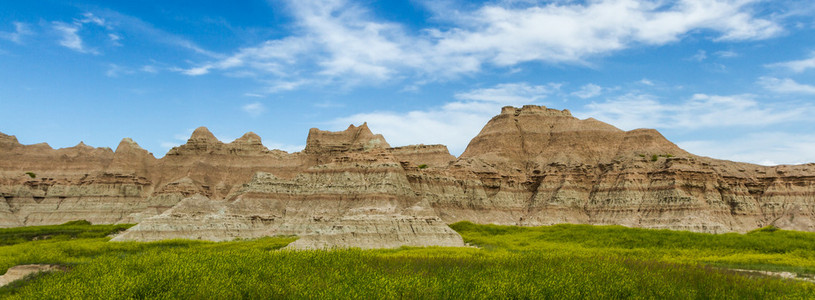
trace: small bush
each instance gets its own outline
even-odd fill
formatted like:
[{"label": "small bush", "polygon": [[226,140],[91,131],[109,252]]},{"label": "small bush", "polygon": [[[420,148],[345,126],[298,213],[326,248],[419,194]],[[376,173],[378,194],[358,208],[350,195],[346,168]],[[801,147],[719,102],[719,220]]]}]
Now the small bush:
[{"label": "small bush", "polygon": [[653,154],[651,157],[651,161],[655,162],[656,161],[657,161],[659,156],[657,154]]},{"label": "small bush", "polygon": [[752,231],[750,232],[764,232],[769,233],[774,232],[780,230],[779,228],[774,226],[775,225],[769,225]]},{"label": "small bush", "polygon": [[36,178],[36,174],[33,172],[28,172],[24,173],[26,174],[31,178]]},{"label": "small bush", "polygon": [[424,169],[428,167],[428,165],[426,164],[422,164],[418,165],[419,170],[420,169]]},{"label": "small bush", "polygon": [[61,225],[79,225],[83,226],[92,225],[91,222],[90,222],[86,220],[77,220],[73,221],[70,221],[63,224]]}]

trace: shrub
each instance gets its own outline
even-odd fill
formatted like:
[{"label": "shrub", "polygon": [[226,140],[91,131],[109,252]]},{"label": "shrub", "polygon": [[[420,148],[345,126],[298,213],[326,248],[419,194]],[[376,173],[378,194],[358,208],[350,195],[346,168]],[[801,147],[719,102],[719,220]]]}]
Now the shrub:
[{"label": "shrub", "polygon": [[419,170],[420,169],[424,169],[428,167],[428,165],[426,164],[422,164],[418,165]]}]

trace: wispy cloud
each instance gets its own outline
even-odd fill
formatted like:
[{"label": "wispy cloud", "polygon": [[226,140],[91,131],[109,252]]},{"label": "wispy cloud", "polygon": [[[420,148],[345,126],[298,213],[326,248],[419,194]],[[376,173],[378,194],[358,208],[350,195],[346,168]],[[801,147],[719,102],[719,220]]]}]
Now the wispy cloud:
[{"label": "wispy cloud", "polygon": [[32,35],[33,33],[28,25],[24,23],[18,22],[12,22],[15,28],[14,32],[4,32],[0,31],[0,38],[8,40],[18,44],[22,44],[22,38],[28,35]]},{"label": "wispy cloud", "polygon": [[118,77],[121,75],[125,75],[134,74],[135,72],[134,70],[115,64],[110,64],[108,65],[108,69],[106,72],[106,76],[111,77]]},{"label": "wispy cloud", "polygon": [[108,37],[111,43],[115,46],[122,46],[122,45],[120,41],[123,38],[119,35],[111,33],[110,34],[109,32]]},{"label": "wispy cloud", "polygon": [[[732,1],[683,0],[675,2],[620,0],[601,0],[584,3],[561,1],[545,4],[514,5],[507,2],[491,2],[475,9],[438,12],[434,20],[445,23],[444,27],[429,27],[414,33],[399,24],[375,18],[362,5],[346,0],[302,0],[288,2],[295,21],[294,35],[244,48],[225,58],[199,64],[179,71],[188,75],[201,75],[217,70],[222,71],[244,69],[265,81],[358,84],[369,84],[411,76],[426,80],[442,80],[481,71],[485,66],[518,68],[520,64],[528,62],[587,64],[586,59],[641,45],[661,45],[678,41],[687,36],[703,32],[715,41],[732,41],[765,39],[778,35],[783,28],[772,20],[757,17],[751,10],[754,0]],[[287,89],[273,88],[270,93]]]},{"label": "wispy cloud", "polygon": [[757,132],[729,139],[699,140],[684,141],[677,143],[680,147],[692,153],[722,159],[748,162],[765,165],[796,164],[815,162],[815,152],[811,151],[815,148],[815,135],[809,134],[795,134],[784,132],[770,132]]},{"label": "wispy cloud", "polygon": [[60,36],[58,43],[62,46],[78,52],[83,53],[98,54],[98,51],[94,49],[90,49],[85,46],[81,37],[77,33],[81,27],[80,25],[64,23],[55,21],[51,23],[53,28]]},{"label": "wispy cloud", "polygon": [[313,104],[314,107],[325,109],[345,107],[345,104],[327,100]]},{"label": "wispy cloud", "polygon": [[592,117],[612,124],[626,130],[641,128],[680,128],[688,130],[733,126],[747,126],[752,127],[808,120],[815,111],[815,107],[781,103],[769,104],[758,102],[755,95],[736,95],[726,96],[697,94],[678,104],[667,104],[660,102],[654,95],[629,93],[603,102],[587,104],[582,110],[575,110],[575,114],[584,117]]},{"label": "wispy cloud", "polygon": [[159,71],[157,67],[153,65],[145,65],[141,67],[140,70],[147,73],[158,73],[158,71]]},{"label": "wispy cloud", "polygon": [[105,20],[101,18],[94,15],[94,14],[90,12],[86,12],[82,14],[82,18],[77,20],[76,23],[84,24],[88,24],[89,23],[104,27],[106,26]]},{"label": "wispy cloud", "polygon": [[256,117],[264,113],[266,110],[265,106],[262,103],[258,102],[254,102],[252,103],[246,104],[241,107],[243,111],[253,117]]},{"label": "wispy cloud", "polygon": [[490,88],[481,88],[455,94],[455,98],[463,100],[467,100],[491,102],[503,104],[514,104],[528,102],[533,102],[543,98],[555,91],[559,90],[561,84],[552,83],[545,85],[530,85],[526,83],[507,83],[499,84]]},{"label": "wispy cloud", "polygon": [[639,83],[648,86],[653,86],[655,85],[654,82],[646,78],[644,78],[637,82]]},{"label": "wispy cloud", "polygon": [[[97,49],[89,47],[85,44],[79,32],[86,25],[93,25],[102,27],[108,30],[114,29],[103,19],[89,12],[87,12],[82,14],[82,18],[74,19],[73,23],[68,23],[57,21],[52,22],[52,28],[57,32],[60,37],[58,43],[62,46],[78,52],[98,55],[100,53]],[[112,33],[108,33],[108,36],[115,45],[120,45],[118,41],[121,38],[117,35]]]},{"label": "wispy cloud", "polygon": [[815,94],[815,86],[811,85],[803,84],[797,82],[792,79],[788,78],[781,79],[772,77],[759,77],[758,83],[766,89],[774,92],[781,93],[806,94]]},{"label": "wispy cloud", "polygon": [[718,51],[713,54],[715,55],[722,58],[729,58],[738,57],[739,55],[740,54],[734,51]]},{"label": "wispy cloud", "polygon": [[757,18],[750,13],[748,7],[753,1],[713,1],[689,0],[676,2],[619,0],[615,1],[591,1],[585,4],[576,2],[557,2],[542,6],[516,7],[497,4],[486,5],[475,11],[452,15],[452,20],[462,27],[452,30],[435,32],[441,39],[438,44],[442,52],[462,54],[471,53],[497,65],[510,65],[530,61],[559,62],[579,62],[590,56],[606,54],[640,44],[660,45],[680,40],[686,34],[699,30],[708,30],[720,33],[716,40],[745,40],[769,38],[781,32],[782,28],[771,21]]},{"label": "wispy cloud", "polygon": [[700,62],[701,62],[708,58],[707,53],[705,50],[698,50],[696,54],[689,58],[689,60]]},{"label": "wispy cloud", "polygon": [[798,60],[783,62],[775,63],[766,65],[767,67],[776,68],[784,68],[790,70],[794,72],[799,73],[806,71],[806,70],[815,68],[815,51],[809,58]]},{"label": "wispy cloud", "polygon": [[576,91],[570,94],[572,95],[583,99],[592,98],[598,96],[602,93],[603,89],[603,88],[597,85],[593,84],[590,83],[583,86],[577,91]]},{"label": "wispy cloud", "polygon": [[[127,32],[131,35],[140,36],[150,41],[184,49],[203,55],[211,59],[222,59],[224,56],[218,53],[208,50],[194,42],[182,36],[165,31],[157,28],[153,25],[138,18],[110,10],[97,10],[93,14],[87,13],[83,15],[85,22],[97,24],[97,20],[101,21],[104,26],[109,29],[114,29],[110,24],[115,24],[117,30],[121,30]],[[112,42],[117,42],[121,39],[115,39],[109,36]],[[121,38],[121,35],[114,33],[117,37]]]}]

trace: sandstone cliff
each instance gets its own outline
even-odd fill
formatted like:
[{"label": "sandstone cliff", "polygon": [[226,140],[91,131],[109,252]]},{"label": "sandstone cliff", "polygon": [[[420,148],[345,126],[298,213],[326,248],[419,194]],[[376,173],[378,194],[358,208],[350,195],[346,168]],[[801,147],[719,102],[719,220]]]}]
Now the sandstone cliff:
[{"label": "sandstone cliff", "polygon": [[0,135],[0,227],[53,224],[84,218],[95,223],[139,222],[116,240],[154,240],[172,238],[224,240],[282,234],[302,237],[291,246],[297,248],[462,245],[461,238],[445,224],[463,220],[485,223],[532,225],[563,223],[605,224],[711,232],[743,232],[768,225],[797,230],[815,231],[815,164],[768,167],[696,156],[682,150],[650,128],[625,131],[593,119],[580,120],[563,111],[538,106],[506,107],[485,125],[459,158],[451,156],[444,145],[389,146],[384,137],[372,133],[366,123],[337,132],[310,129],[305,150],[297,153],[266,149],[257,135],[250,132],[229,143],[220,142],[207,128],[197,128],[186,144],[174,148],[159,160],[129,139],[123,139],[116,150],[79,145],[55,150],[46,144],[20,145],[14,136]]}]

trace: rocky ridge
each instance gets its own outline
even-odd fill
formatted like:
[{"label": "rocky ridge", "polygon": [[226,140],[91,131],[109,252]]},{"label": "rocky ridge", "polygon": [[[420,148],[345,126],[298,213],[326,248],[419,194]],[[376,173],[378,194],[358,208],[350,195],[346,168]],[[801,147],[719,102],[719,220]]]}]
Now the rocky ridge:
[{"label": "rocky ridge", "polygon": [[14,136],[0,135],[0,227],[55,224],[83,218],[94,223],[139,223],[115,240],[155,240],[171,238],[225,240],[273,235],[299,235],[295,248],[432,246],[462,246],[461,238],[445,224],[462,221],[530,226],[563,223],[608,224],[705,232],[743,232],[769,225],[796,230],[815,231],[815,164],[767,167],[695,156],[679,148],[652,129],[625,131],[593,119],[580,120],[563,111],[540,106],[504,107],[500,114],[490,120],[458,159],[442,145],[416,145],[391,148],[382,135],[373,134],[366,123],[337,132],[310,129],[304,151],[291,153],[264,148],[260,137],[251,132],[228,144],[220,141],[204,127],[195,130],[187,143],[172,149],[159,160],[129,139],[123,139],[116,150],[79,145],[55,150],[46,144],[20,145]]}]

